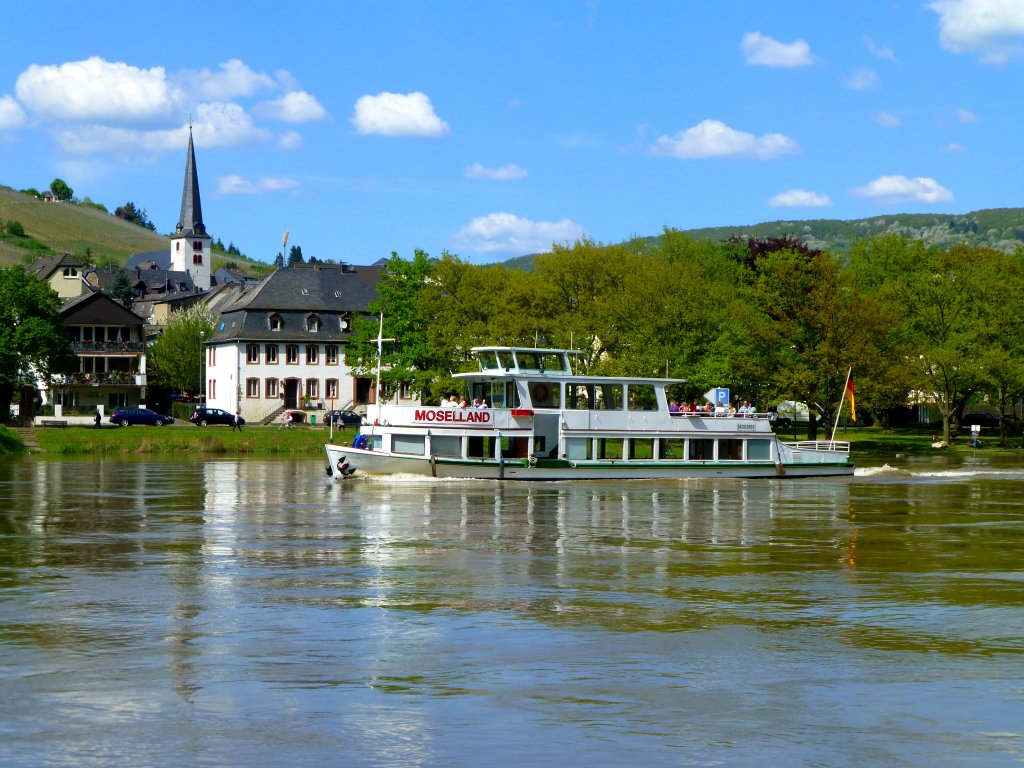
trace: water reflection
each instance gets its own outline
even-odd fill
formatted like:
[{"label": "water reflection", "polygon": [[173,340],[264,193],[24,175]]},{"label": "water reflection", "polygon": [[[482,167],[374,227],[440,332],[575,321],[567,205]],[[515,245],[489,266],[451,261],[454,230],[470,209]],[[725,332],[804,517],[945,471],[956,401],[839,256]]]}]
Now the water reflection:
[{"label": "water reflection", "polygon": [[[942,467],[892,469],[848,480],[515,484],[356,479],[343,484],[325,481],[316,462],[226,460],[182,465],[156,462],[21,462],[0,466],[0,642],[0,764],[82,763],[81,743],[112,761],[321,764],[342,757],[357,764],[541,761],[562,749],[594,765],[637,762],[825,764],[914,763],[924,755],[943,763],[953,754],[981,765],[1021,758],[1020,654],[1024,651],[1024,585],[1018,571],[1024,543],[1024,508],[1014,468]],[[936,705],[956,692],[957,708]]]}]

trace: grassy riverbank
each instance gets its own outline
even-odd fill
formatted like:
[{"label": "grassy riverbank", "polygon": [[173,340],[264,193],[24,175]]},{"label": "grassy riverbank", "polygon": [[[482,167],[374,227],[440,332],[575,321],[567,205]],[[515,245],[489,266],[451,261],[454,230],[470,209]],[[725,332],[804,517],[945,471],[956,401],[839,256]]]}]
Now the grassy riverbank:
[{"label": "grassy riverbank", "polygon": [[[106,428],[97,430],[89,427],[69,427],[65,429],[37,428],[34,432],[40,450],[49,455],[114,455],[137,454],[178,455],[227,455],[238,454],[261,455],[316,455],[321,453],[330,433],[327,429],[303,426],[288,430],[275,427],[246,427],[241,432],[225,427],[197,427],[189,426]],[[334,440],[348,442],[354,436],[354,430],[350,429],[346,431],[334,430]]]}]

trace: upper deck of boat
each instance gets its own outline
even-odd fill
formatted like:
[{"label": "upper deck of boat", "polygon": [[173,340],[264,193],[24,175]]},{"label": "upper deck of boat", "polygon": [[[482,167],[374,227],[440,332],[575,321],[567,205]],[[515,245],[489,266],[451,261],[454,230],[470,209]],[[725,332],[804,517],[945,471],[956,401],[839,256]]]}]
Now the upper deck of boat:
[{"label": "upper deck of boat", "polygon": [[581,356],[582,352],[574,350],[533,347],[505,346],[485,346],[470,349],[478,364],[478,371],[454,374],[454,378],[473,378],[542,376],[546,378],[557,378],[611,382],[615,381],[669,384],[686,383],[687,379],[650,377],[591,375],[574,370],[572,358]]}]

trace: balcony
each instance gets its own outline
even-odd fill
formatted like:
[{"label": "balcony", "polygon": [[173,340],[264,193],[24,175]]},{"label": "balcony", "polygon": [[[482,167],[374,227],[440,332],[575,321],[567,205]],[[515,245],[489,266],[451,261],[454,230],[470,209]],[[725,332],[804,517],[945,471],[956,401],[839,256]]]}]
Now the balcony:
[{"label": "balcony", "polygon": [[142,353],[144,350],[144,343],[135,341],[73,341],[69,343],[71,350],[77,353],[88,352],[129,353]]},{"label": "balcony", "polygon": [[146,386],[146,375],[132,372],[105,372],[103,373],[77,373],[66,376],[64,384],[72,386]]}]

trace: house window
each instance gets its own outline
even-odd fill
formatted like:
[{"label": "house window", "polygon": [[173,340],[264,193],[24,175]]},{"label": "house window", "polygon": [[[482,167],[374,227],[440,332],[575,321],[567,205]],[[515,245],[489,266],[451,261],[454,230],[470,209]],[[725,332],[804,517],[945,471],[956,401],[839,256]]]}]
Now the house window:
[{"label": "house window", "polygon": [[176,251],[180,251],[180,247],[181,243],[180,242],[176,242],[175,245],[175,249]]},{"label": "house window", "polygon": [[72,267],[67,267],[63,269],[63,278],[75,278],[79,275],[76,269]]},{"label": "house window", "polygon": [[319,397],[319,379],[307,379],[305,383],[305,397],[312,399],[315,399]]},{"label": "house window", "polygon": [[338,365],[338,347],[335,345],[327,345],[325,348],[326,365]]},{"label": "house window", "polygon": [[299,349],[298,345],[286,345],[286,363],[292,365],[298,364],[299,360]]},{"label": "house window", "polygon": [[266,344],[265,347],[265,363],[269,365],[276,365],[278,362],[278,349],[277,345]]},{"label": "house window", "polygon": [[308,332],[318,332],[320,327],[320,321],[317,315],[309,315],[306,319],[306,326]]},{"label": "house window", "polygon": [[216,364],[216,347],[209,347],[207,356],[208,360],[207,363],[209,367],[214,367]]},{"label": "house window", "polygon": [[252,364],[259,364],[259,344],[249,344],[247,347],[247,363]]},{"label": "house window", "polygon": [[306,365],[317,365],[319,357],[319,349],[318,345],[306,345],[305,355],[306,353]]},{"label": "house window", "polygon": [[211,399],[216,399],[216,380],[211,378],[208,382],[206,396],[208,402]]},{"label": "house window", "polygon": [[260,382],[258,378],[246,378],[246,394],[247,398],[259,398],[260,394]]},{"label": "house window", "polygon": [[412,395],[410,382],[404,382],[404,381],[399,384],[398,391],[398,395],[400,399],[404,399],[406,400],[411,399]]},{"label": "house window", "polygon": [[193,252],[202,252],[203,246],[201,241],[193,241]]},{"label": "house window", "polygon": [[283,327],[283,320],[280,314],[275,313],[268,316],[268,324],[271,331],[280,331]]},{"label": "house window", "polygon": [[268,399],[276,398],[279,396],[278,391],[278,380],[275,378],[269,378],[265,380],[265,397]]},{"label": "house window", "polygon": [[337,379],[326,379],[325,384],[326,397],[330,400],[334,400],[338,398],[339,394],[339,383]]},{"label": "house window", "polygon": [[202,265],[203,261],[203,257],[201,253],[193,254],[193,265]]}]

